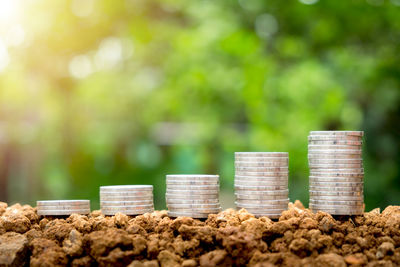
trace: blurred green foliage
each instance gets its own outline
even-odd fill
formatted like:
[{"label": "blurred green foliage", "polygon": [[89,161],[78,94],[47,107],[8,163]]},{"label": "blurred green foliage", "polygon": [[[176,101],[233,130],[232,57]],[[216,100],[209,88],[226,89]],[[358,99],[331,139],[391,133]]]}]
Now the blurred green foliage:
[{"label": "blurred green foliage", "polygon": [[[329,1],[301,0],[278,1],[246,0],[232,1],[136,0],[60,1],[36,0],[16,6],[24,34],[22,43],[17,45],[3,45],[3,60],[9,59],[0,74],[0,176],[8,178],[8,201],[34,203],[35,199],[89,198],[97,209],[99,185],[126,184],[154,184],[156,208],[164,208],[165,175],[173,173],[216,173],[221,175],[222,205],[233,208],[233,152],[238,151],[288,151],[290,155],[290,197],[308,203],[307,136],[310,130],[365,130],[365,201],[368,209],[399,203],[400,187],[400,0],[374,0]],[[8,19],[2,26],[0,35],[11,27]]]}]

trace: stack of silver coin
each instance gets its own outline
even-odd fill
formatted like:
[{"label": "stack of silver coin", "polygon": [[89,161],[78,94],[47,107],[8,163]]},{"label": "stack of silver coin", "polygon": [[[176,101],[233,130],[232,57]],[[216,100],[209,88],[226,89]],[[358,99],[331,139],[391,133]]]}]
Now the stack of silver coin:
[{"label": "stack of silver coin", "polygon": [[209,214],[214,214],[221,211],[221,207],[219,201],[219,175],[166,175],[166,202],[169,216],[174,217],[185,216],[195,218],[207,218]]},{"label": "stack of silver coin", "polygon": [[288,152],[235,152],[235,182],[234,182],[237,208],[244,208],[251,213],[258,217],[263,216],[267,216],[271,218],[279,218],[283,210],[287,209],[289,200],[288,195]]},{"label": "stack of silver coin", "polygon": [[81,214],[89,214],[91,210],[90,209],[90,200],[44,200],[42,201],[37,201],[37,212],[39,216],[68,216],[74,213]]},{"label": "stack of silver coin", "polygon": [[117,213],[122,213],[128,215],[136,215],[153,212],[154,211],[153,194],[153,185],[119,185],[115,186],[100,186],[100,202],[101,212],[105,215],[114,215]]},{"label": "stack of silver coin", "polygon": [[333,215],[359,215],[363,213],[364,209],[363,187],[364,173],[362,155],[363,131],[311,131],[308,139],[309,143],[308,148],[308,159],[310,172],[309,181],[310,207],[314,212],[319,211],[327,212]]}]

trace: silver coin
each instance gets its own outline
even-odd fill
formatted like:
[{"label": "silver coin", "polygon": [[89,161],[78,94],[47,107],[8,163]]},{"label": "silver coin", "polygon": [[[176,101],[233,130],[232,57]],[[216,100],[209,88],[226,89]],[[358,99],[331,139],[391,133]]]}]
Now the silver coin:
[{"label": "silver coin", "polygon": [[364,173],[364,168],[355,168],[337,169],[334,168],[330,169],[326,168],[323,168],[319,169],[313,169],[310,171],[314,171],[326,173],[332,172],[339,173],[349,172],[350,173]]},{"label": "silver coin", "polygon": [[166,196],[167,198],[174,199],[189,199],[193,200],[202,199],[217,199],[219,198],[219,194],[218,193],[210,194],[191,194],[190,192],[188,193],[182,194],[184,193],[168,193],[167,191]]},{"label": "silver coin", "polygon": [[280,177],[276,178],[272,177],[267,177],[263,179],[262,177],[257,177],[243,178],[237,177],[235,176],[234,180],[235,182],[244,183],[248,182],[251,183],[288,183],[288,177]]},{"label": "silver coin", "polygon": [[309,207],[310,209],[315,210],[323,210],[326,212],[328,212],[328,210],[335,211],[339,210],[346,211],[363,211],[365,207],[361,206],[342,206],[338,205],[334,206],[335,205],[329,206],[322,206],[318,205],[318,206],[314,204],[310,204]]},{"label": "silver coin", "polygon": [[101,211],[113,212],[132,211],[143,211],[154,210],[154,207],[151,205],[146,205],[146,208],[143,204],[141,207],[137,206],[109,206],[101,207]]},{"label": "silver coin", "polygon": [[362,154],[362,149],[346,149],[348,150],[341,149],[343,150],[337,149],[319,149],[317,150],[311,149],[308,150],[308,155],[333,155],[331,154],[338,155],[347,155],[345,156],[356,155],[361,156]]},{"label": "silver coin", "polygon": [[100,205],[105,206],[109,205],[114,206],[127,206],[144,205],[153,205],[153,201],[152,199],[150,200],[130,201],[106,201],[102,200],[100,201]]},{"label": "silver coin", "polygon": [[309,206],[312,209],[321,209],[339,210],[337,209],[346,210],[362,210],[366,209],[363,207],[366,205],[355,205],[357,206],[351,205],[323,205],[310,203]]},{"label": "silver coin", "polygon": [[309,163],[316,164],[362,164],[364,160],[360,159],[320,159],[312,158],[308,160]]},{"label": "silver coin", "polygon": [[247,210],[248,212],[253,213],[259,214],[262,213],[276,214],[280,214],[282,211],[287,210],[287,206],[282,208],[281,207],[269,208],[253,208],[250,206],[245,207],[241,206],[236,206],[237,209],[242,209],[242,208]]},{"label": "silver coin", "polygon": [[205,213],[187,212],[176,212],[168,211],[168,216],[171,217],[177,218],[178,217],[183,217],[200,218],[208,218],[208,215],[213,213]]},{"label": "silver coin", "polygon": [[219,185],[167,185],[167,190],[219,190]]},{"label": "silver coin", "polygon": [[219,186],[219,181],[217,180],[213,181],[209,180],[211,181],[192,180],[186,181],[188,180],[168,180],[167,178],[166,183],[167,187],[169,185],[215,185]]},{"label": "silver coin", "polygon": [[353,177],[322,177],[310,176],[309,179],[310,182],[353,182],[362,183],[364,179],[363,178]]},{"label": "silver coin", "polygon": [[362,146],[358,145],[327,145],[319,144],[317,145],[311,144],[308,145],[308,150],[346,150],[362,150]]},{"label": "silver coin", "polygon": [[309,204],[310,208],[315,209],[330,209],[334,210],[338,209],[347,210],[364,210],[364,205],[327,205],[317,204],[311,203]]},{"label": "silver coin", "polygon": [[235,156],[253,157],[288,157],[289,155],[289,153],[287,152],[235,152]]},{"label": "silver coin", "polygon": [[235,180],[234,185],[237,186],[286,186],[287,188],[288,184],[288,181],[261,181],[253,182],[245,181]]},{"label": "silver coin", "polygon": [[239,171],[235,171],[235,175],[238,176],[246,176],[271,177],[277,177],[288,176],[289,174],[289,172],[249,172]]},{"label": "silver coin", "polygon": [[314,205],[320,205],[345,206],[363,206],[364,204],[364,202],[363,201],[355,200],[351,201],[347,200],[321,200],[312,199],[308,200]]},{"label": "silver coin", "polygon": [[48,205],[44,206],[38,206],[37,208],[41,210],[75,210],[90,209],[90,205],[57,205],[49,206],[51,205]]},{"label": "silver coin", "polygon": [[343,140],[309,140],[308,144],[311,145],[346,145],[357,146],[361,146],[363,145],[363,141],[361,140],[345,140],[341,139]]},{"label": "silver coin", "polygon": [[151,191],[120,191],[108,192],[104,192],[100,191],[100,196],[111,196],[109,197],[116,196],[121,196],[140,197],[151,197],[153,196],[153,192]]},{"label": "silver coin", "polygon": [[360,173],[340,172],[330,172],[332,173],[327,172],[323,172],[310,170],[310,176],[323,177],[357,177],[362,178],[364,177],[364,173]]},{"label": "silver coin", "polygon": [[317,164],[309,163],[309,168],[312,169],[358,169],[363,169],[363,164]]},{"label": "silver coin", "polygon": [[288,201],[286,202],[277,203],[273,204],[267,203],[259,204],[255,204],[243,202],[235,201],[235,205],[241,207],[249,208],[254,209],[260,210],[267,209],[284,209],[288,207]]},{"label": "silver coin", "polygon": [[168,204],[167,205],[168,209],[172,210],[173,209],[217,209],[221,207],[219,203],[213,204],[196,204],[190,203],[178,204],[174,204],[170,203]]},{"label": "silver coin", "polygon": [[38,208],[37,214],[40,216],[67,216],[75,213],[85,215],[90,213],[90,209],[83,209],[65,210],[39,210]]},{"label": "silver coin", "polygon": [[310,198],[319,200],[336,201],[334,200],[347,201],[364,201],[364,197],[362,195],[360,196],[332,196],[316,195],[310,194]]},{"label": "silver coin", "polygon": [[151,213],[155,210],[151,209],[147,210],[103,210],[102,208],[101,212],[102,214],[107,215],[108,215],[112,216],[118,213],[120,213],[128,215],[141,215],[147,213]]},{"label": "silver coin", "polygon": [[288,162],[251,162],[235,161],[235,167],[288,167]]},{"label": "silver coin", "polygon": [[287,188],[283,190],[260,190],[256,191],[244,190],[236,189],[235,192],[236,195],[249,194],[253,195],[254,197],[263,196],[280,195],[286,193],[284,192],[288,192],[288,190]]},{"label": "silver coin", "polygon": [[265,200],[277,200],[286,199],[288,198],[288,194],[278,195],[261,195],[243,194],[234,194],[236,195],[236,199],[237,201],[250,200],[264,201]]},{"label": "silver coin", "polygon": [[168,211],[174,212],[178,212],[191,213],[191,212],[198,213],[211,213],[216,214],[220,212],[221,210],[221,208],[172,208],[168,208]]},{"label": "silver coin", "polygon": [[363,140],[362,137],[354,136],[337,136],[319,135],[311,135],[309,136],[308,137],[308,141],[361,141]]},{"label": "silver coin", "polygon": [[208,184],[219,184],[219,179],[196,179],[190,178],[186,179],[176,178],[167,178],[166,181],[167,184],[173,184],[177,183],[184,184],[192,184],[194,185],[199,184],[197,185],[203,184],[207,185]]},{"label": "silver coin", "polygon": [[288,188],[287,186],[234,186],[235,190],[241,190],[256,191],[273,190],[284,190]]},{"label": "silver coin", "polygon": [[51,205],[46,205],[44,206],[37,206],[38,209],[47,210],[64,210],[81,209],[90,209],[90,205],[57,205],[49,206]]},{"label": "silver coin", "polygon": [[282,157],[243,157],[235,156],[235,162],[245,163],[249,162],[250,163],[277,163],[288,164],[289,161],[288,158]]},{"label": "silver coin", "polygon": [[235,175],[235,180],[252,181],[256,182],[257,181],[287,181],[288,179],[288,175],[284,176],[278,176],[274,177],[270,176],[243,176]]},{"label": "silver coin", "polygon": [[235,167],[235,171],[244,172],[282,172],[282,171],[286,172],[288,171],[288,167],[287,166],[285,167]]},{"label": "silver coin", "polygon": [[218,204],[220,200],[216,199],[188,199],[170,198],[166,198],[166,203],[169,204]]},{"label": "silver coin", "polygon": [[315,196],[363,196],[363,191],[333,191],[315,190],[309,190],[309,194]]},{"label": "silver coin", "polygon": [[193,190],[195,189],[190,190],[172,189],[167,188],[166,192],[169,194],[174,194],[189,195],[212,195],[219,194],[219,190]]},{"label": "silver coin", "polygon": [[315,208],[311,210],[315,213],[319,211],[322,211],[328,213],[332,215],[361,215],[365,212],[362,210],[351,210],[333,209],[321,209]]},{"label": "silver coin", "polygon": [[215,175],[197,174],[169,174],[165,176],[167,177],[165,178],[170,179],[194,179],[192,180],[199,179],[205,179],[203,180],[210,179],[219,179],[219,175]]},{"label": "silver coin", "polygon": [[257,182],[261,181],[266,182],[273,182],[277,181],[281,182],[288,181],[288,176],[276,177],[268,177],[260,176],[235,176],[235,181],[242,181]]},{"label": "silver coin", "polygon": [[130,209],[141,210],[145,209],[145,210],[149,209],[153,209],[155,205],[151,204],[133,205],[122,205],[106,203],[107,204],[101,203],[100,204],[101,209]]},{"label": "silver coin", "polygon": [[314,191],[325,191],[342,192],[346,192],[361,191],[363,190],[363,186],[345,187],[330,187],[316,186],[310,185],[309,188],[309,190]]},{"label": "silver coin", "polygon": [[314,186],[331,187],[329,186],[336,187],[363,187],[364,183],[362,182],[325,182],[310,180],[309,183],[310,185]]},{"label": "silver coin", "polygon": [[281,211],[287,210],[287,206],[286,208],[252,208],[240,206],[235,207],[238,209],[242,209],[243,208],[247,210],[249,212],[253,214],[260,214],[264,213],[275,214],[280,214],[283,212]]},{"label": "silver coin", "polygon": [[362,137],[364,134],[364,132],[362,131],[310,131],[310,135],[324,135],[333,136],[331,135],[338,136],[358,136]]},{"label": "silver coin", "polygon": [[358,160],[362,160],[362,156],[359,154],[349,155],[351,154],[338,154],[332,153],[334,154],[308,154],[308,160],[312,160],[316,159],[323,160],[335,160],[340,159],[344,160],[347,159]]},{"label": "silver coin", "polygon": [[289,198],[285,198],[283,199],[265,200],[255,199],[257,200],[252,199],[248,200],[250,199],[245,200],[243,199],[238,200],[238,198],[235,203],[244,204],[249,204],[254,205],[258,204],[263,205],[265,204],[268,205],[283,204],[288,205],[289,201]]},{"label": "silver coin", "polygon": [[153,196],[147,197],[140,197],[132,196],[134,197],[128,196],[111,196],[113,197],[107,196],[101,196],[100,199],[100,201],[153,201]]},{"label": "silver coin", "polygon": [[111,186],[100,186],[100,192],[118,192],[123,191],[121,192],[142,191],[153,191],[153,186],[151,185],[115,185]]},{"label": "silver coin", "polygon": [[41,201],[37,201],[37,206],[47,206],[64,205],[90,205],[90,200],[39,200]]}]

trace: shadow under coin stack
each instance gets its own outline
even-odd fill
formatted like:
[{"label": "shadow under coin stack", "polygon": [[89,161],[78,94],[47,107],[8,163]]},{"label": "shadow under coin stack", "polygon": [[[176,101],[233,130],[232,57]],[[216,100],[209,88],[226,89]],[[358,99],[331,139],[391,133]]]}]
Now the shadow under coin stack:
[{"label": "shadow under coin stack", "polygon": [[235,152],[235,186],[236,204],[237,208],[244,208],[249,212],[258,217],[263,216],[267,216],[271,218],[279,218],[282,212],[287,209],[289,200],[288,195],[288,152]]},{"label": "shadow under coin stack", "polygon": [[153,185],[120,185],[118,186],[100,186],[100,202],[101,212],[105,215],[114,215],[117,213],[122,213],[128,215],[138,215],[146,213],[154,212],[153,195]]},{"label": "shadow under coin stack", "polygon": [[186,216],[194,218],[207,218],[209,214],[215,214],[221,211],[221,207],[219,201],[219,175],[166,175],[166,202],[168,210],[168,215],[172,217]]},{"label": "shadow under coin stack", "polygon": [[364,173],[362,155],[362,145],[363,131],[311,131],[308,140],[308,157],[310,173],[309,180],[310,207],[313,212],[322,211],[335,215],[361,215],[364,210],[363,183]]},{"label": "shadow under coin stack", "polygon": [[85,215],[91,213],[90,206],[90,200],[46,200],[42,201],[37,201],[37,212],[39,216],[68,216],[74,213],[79,214],[83,214]]}]

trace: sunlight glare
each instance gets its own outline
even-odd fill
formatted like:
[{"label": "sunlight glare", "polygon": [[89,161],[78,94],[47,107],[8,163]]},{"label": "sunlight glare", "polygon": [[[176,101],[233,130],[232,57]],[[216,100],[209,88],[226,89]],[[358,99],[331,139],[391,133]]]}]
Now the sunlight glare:
[{"label": "sunlight glare", "polygon": [[16,18],[18,14],[18,7],[19,1],[15,0],[0,0],[0,22],[8,22]]},{"label": "sunlight glare", "polygon": [[0,73],[6,68],[9,63],[10,57],[9,59],[9,54],[6,46],[2,39],[0,39]]}]

